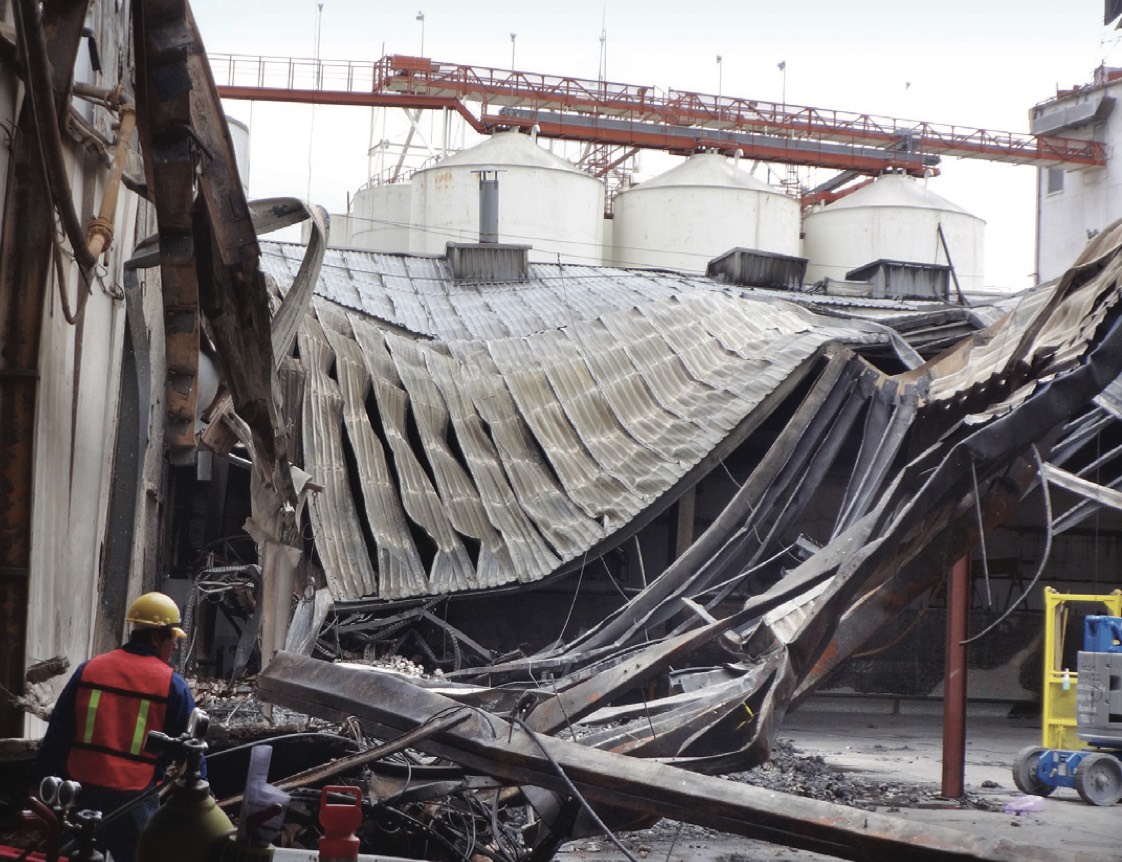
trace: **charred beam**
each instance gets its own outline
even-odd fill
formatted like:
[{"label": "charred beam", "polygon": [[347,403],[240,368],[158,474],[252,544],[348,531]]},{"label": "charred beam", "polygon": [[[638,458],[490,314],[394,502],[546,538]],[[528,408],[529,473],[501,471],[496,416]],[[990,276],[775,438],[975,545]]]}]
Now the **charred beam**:
[{"label": "charred beam", "polygon": [[[569,780],[590,803],[626,808],[645,814],[672,817],[727,832],[854,860],[905,858],[912,860],[993,860],[999,862],[1100,862],[1098,855],[1054,851],[975,836],[929,825],[921,826],[870,812],[860,812],[828,803],[792,797],[779,798],[771,791],[692,773],[653,762],[637,760],[534,734],[527,728],[479,711],[461,725],[434,735],[420,746],[423,750],[496,777],[567,793]],[[439,714],[458,708],[451,700],[386,674],[335,665],[280,652],[260,678],[260,694],[266,701],[320,715],[354,714],[392,735],[412,730]]]}]

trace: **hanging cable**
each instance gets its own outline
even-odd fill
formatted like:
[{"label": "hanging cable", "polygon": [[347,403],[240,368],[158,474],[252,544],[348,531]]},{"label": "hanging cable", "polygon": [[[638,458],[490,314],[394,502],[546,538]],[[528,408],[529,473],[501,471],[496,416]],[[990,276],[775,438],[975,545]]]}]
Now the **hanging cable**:
[{"label": "hanging cable", "polygon": [[63,251],[56,231],[52,231],[51,235],[52,245],[52,258],[55,269],[61,310],[65,320],[72,326],[77,324],[83,315],[84,309],[90,293],[90,283],[88,277],[88,271],[79,266],[79,274],[84,285],[84,289],[79,289],[77,300],[77,307],[74,311],[70,308],[67,287],[66,264],[63,258]]},{"label": "hanging cable", "polygon": [[989,633],[1006,620],[1028,595],[1043,573],[1050,556],[1053,536],[1052,531],[1052,509],[1048,484],[1044,474],[1043,464],[1037,446],[1033,444],[1032,449],[1040,483],[1045,511],[1045,517],[1044,521],[1046,526],[1045,545],[1037,569],[1030,582],[1024,589],[1020,597],[1006,609],[998,619],[977,634],[960,642],[964,646],[980,639]]},{"label": "hanging cable", "polygon": [[985,585],[987,609],[991,609],[993,605],[988,564],[988,556],[985,543],[985,534],[979,489],[974,461],[971,459],[971,468],[977,525]]},{"label": "hanging cable", "polygon": [[536,744],[568,789],[573,798],[577,800],[599,828],[630,862],[638,862],[637,858],[627,849],[603,821],[579,791],[560,765],[543,744],[536,733],[521,719],[516,716],[512,716],[511,720],[525,731],[532,741]]},{"label": "hanging cable", "polygon": [[580,592],[587,561],[587,549],[582,560],[577,584],[573,594],[573,598],[564,623],[557,641],[562,642],[572,617]]}]

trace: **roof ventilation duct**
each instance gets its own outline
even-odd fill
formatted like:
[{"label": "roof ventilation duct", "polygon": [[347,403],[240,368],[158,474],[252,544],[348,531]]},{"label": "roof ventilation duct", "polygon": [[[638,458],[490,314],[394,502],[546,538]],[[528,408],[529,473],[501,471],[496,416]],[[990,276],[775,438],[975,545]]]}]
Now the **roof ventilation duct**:
[{"label": "roof ventilation duct", "polygon": [[705,275],[719,281],[741,285],[797,291],[802,290],[808,262],[806,258],[754,249],[736,247],[709,261]]},{"label": "roof ventilation duct", "polygon": [[479,175],[479,244],[498,243],[498,170],[493,168],[485,168],[472,172]]},{"label": "roof ventilation duct", "polygon": [[483,283],[504,283],[525,281],[528,276],[528,252],[532,246],[491,243],[450,243],[446,247],[448,260],[456,280]]},{"label": "roof ventilation duct", "polygon": [[528,273],[528,257],[529,245],[498,244],[498,168],[483,168],[472,172],[479,175],[479,242],[475,244],[449,242],[446,247],[447,256],[455,278],[461,281],[488,283],[504,283],[525,281]]}]

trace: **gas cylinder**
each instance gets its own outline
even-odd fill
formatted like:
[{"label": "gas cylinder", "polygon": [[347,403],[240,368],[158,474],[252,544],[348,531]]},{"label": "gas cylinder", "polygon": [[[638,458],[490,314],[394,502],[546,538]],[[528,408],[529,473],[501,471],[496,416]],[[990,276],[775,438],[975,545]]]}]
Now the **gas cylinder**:
[{"label": "gas cylinder", "polygon": [[[358,855],[360,842],[353,832],[362,821],[362,791],[356,787],[343,785],[323,786],[321,793],[319,819],[325,834],[319,840],[319,862],[354,862]],[[353,802],[345,804],[337,804],[329,802],[329,794],[339,794],[353,796]]]},{"label": "gas cylinder", "polygon": [[[169,797],[142,831],[137,848],[136,862],[208,862],[219,859],[236,829],[225,813],[219,809],[210,793],[209,783],[200,777],[197,769],[198,755],[196,755],[182,776],[176,780]],[[198,744],[200,749],[205,749],[205,744],[197,740],[187,740],[184,745]]]}]

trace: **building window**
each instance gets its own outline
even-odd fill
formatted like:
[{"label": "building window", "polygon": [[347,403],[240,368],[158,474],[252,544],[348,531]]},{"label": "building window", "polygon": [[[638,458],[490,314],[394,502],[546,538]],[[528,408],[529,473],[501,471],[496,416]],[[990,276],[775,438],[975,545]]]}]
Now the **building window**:
[{"label": "building window", "polygon": [[1047,173],[1047,194],[1054,194],[1062,192],[1064,188],[1064,180],[1065,170],[1061,167],[1049,167]]}]

